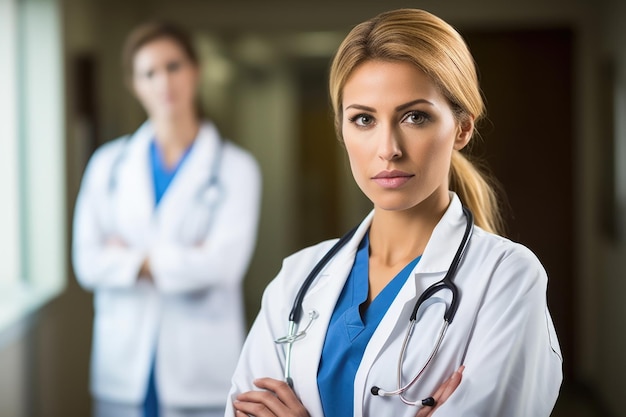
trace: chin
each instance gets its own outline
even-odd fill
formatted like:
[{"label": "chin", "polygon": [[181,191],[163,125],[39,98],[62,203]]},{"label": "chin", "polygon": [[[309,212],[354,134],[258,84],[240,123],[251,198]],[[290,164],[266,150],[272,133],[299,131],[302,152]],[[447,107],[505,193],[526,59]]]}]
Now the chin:
[{"label": "chin", "polygon": [[414,200],[409,200],[405,198],[379,198],[377,199],[370,199],[374,204],[375,208],[386,211],[391,211],[398,212],[408,210],[414,208],[420,203]]},{"label": "chin", "polygon": [[160,109],[155,113],[161,118],[171,120],[175,119],[181,116],[182,112],[183,113],[180,109],[172,107],[164,107]]}]

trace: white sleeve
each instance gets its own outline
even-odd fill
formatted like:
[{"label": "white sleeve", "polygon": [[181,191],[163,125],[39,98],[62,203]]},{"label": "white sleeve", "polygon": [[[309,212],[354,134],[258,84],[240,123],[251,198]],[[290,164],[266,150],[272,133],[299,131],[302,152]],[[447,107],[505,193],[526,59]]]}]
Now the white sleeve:
[{"label": "white sleeve", "polygon": [[268,377],[280,380],[284,379],[284,345],[274,343],[276,339],[286,335],[288,316],[288,310],[283,306],[277,306],[276,300],[286,300],[288,295],[279,290],[280,275],[270,284],[264,292],[260,311],[246,339],[235,371],[232,378],[232,384],[227,400],[225,417],[235,417],[233,403],[239,394],[258,389],[252,382],[256,379],[262,377]]},{"label": "white sleeve", "polygon": [[229,157],[225,152],[220,181],[224,182],[224,199],[220,202],[213,220],[203,243],[197,246],[190,246],[167,240],[154,242],[149,251],[149,259],[151,272],[157,287],[160,291],[172,293],[201,290],[215,286],[239,286],[245,275],[254,251],[259,217],[261,196],[261,173],[255,160],[248,153],[238,153],[236,158]]},{"label": "white sleeve", "polygon": [[109,238],[106,223],[107,209],[110,205],[108,185],[112,167],[111,156],[120,149],[112,149],[113,144],[108,144],[93,155],[88,164],[83,177],[74,210],[72,248],[72,260],[75,273],[79,283],[84,289],[92,290],[105,287],[114,288],[130,287],[135,285],[141,265],[146,255],[141,251],[131,248],[114,247],[105,244]]},{"label": "white sleeve", "polygon": [[547,277],[544,269],[532,253],[524,248],[514,252],[500,262],[492,272],[490,287],[479,310],[464,362],[465,368],[461,384],[448,400],[433,414],[437,417],[501,417],[549,417],[557,398],[562,379],[562,358],[551,318],[547,309],[546,298]]}]

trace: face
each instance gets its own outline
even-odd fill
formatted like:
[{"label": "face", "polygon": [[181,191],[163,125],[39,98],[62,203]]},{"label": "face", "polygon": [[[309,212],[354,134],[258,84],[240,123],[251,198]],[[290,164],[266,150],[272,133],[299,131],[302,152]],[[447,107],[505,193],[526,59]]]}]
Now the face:
[{"label": "face", "polygon": [[186,54],[179,44],[169,38],[161,38],[150,42],[141,47],[136,53],[133,60],[133,86],[137,97],[147,112],[150,118],[169,118],[189,112],[195,112],[195,98],[198,79],[198,69]]},{"label": "face", "polygon": [[474,122],[469,118],[462,122],[458,121],[447,100],[429,78],[411,63],[399,62],[367,61],[356,68],[349,77],[343,89],[342,115],[342,132],[353,175],[360,188],[373,203],[376,209],[395,211],[413,210],[429,207],[443,211],[449,203],[448,179],[452,150],[463,148],[470,139]]}]

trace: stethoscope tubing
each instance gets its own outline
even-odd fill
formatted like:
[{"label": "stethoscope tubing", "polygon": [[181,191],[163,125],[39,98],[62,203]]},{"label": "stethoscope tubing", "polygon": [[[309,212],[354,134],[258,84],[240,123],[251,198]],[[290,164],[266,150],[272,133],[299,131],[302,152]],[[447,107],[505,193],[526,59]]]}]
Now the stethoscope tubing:
[{"label": "stethoscope tubing", "polygon": [[296,296],[291,310],[289,316],[289,322],[293,322],[299,324],[303,311],[302,307],[304,298],[309,288],[321,271],[335,255],[352,237],[355,233],[358,227],[355,227],[339,239],[335,244],[314,267],[309,274],[301,286]]},{"label": "stethoscope tubing", "polygon": [[467,208],[463,206],[462,209],[466,217],[466,228],[461,242],[446,274],[442,280],[434,284],[428,288],[421,294],[416,303],[409,320],[415,322],[418,310],[425,300],[429,298],[442,289],[449,289],[452,293],[452,301],[444,314],[444,319],[450,324],[453,320],[459,305],[458,301],[459,295],[458,287],[453,283],[453,278],[456,274],[458,267],[466,249],[473,231],[474,219],[472,212]]},{"label": "stethoscope tubing", "polygon": [[[474,218],[472,212],[463,205],[462,209],[466,219],[466,226],[462,240],[444,278],[429,287],[418,297],[409,320],[409,326],[402,345],[397,368],[397,390],[387,391],[373,385],[371,393],[376,396],[389,396],[398,395],[403,403],[410,405],[429,405],[431,398],[417,401],[411,401],[405,398],[404,394],[423,374],[435,357],[442,343],[448,328],[454,318],[459,306],[459,290],[453,280],[470,241],[474,226]],[[402,385],[402,367],[410,339],[415,327],[417,314],[420,307],[425,301],[439,291],[447,288],[452,294],[452,299],[444,314],[443,325],[434,347],[421,369],[406,385]],[[317,312],[311,310],[309,322],[304,330],[297,334],[297,328],[303,313],[302,307],[304,298],[311,285],[322,270],[336,254],[354,235],[358,227],[355,227],[338,240],[314,267],[304,281],[297,293],[289,315],[289,324],[287,336],[276,339],[275,344],[287,344],[285,368],[285,380],[293,389],[293,380],[290,373],[293,343],[305,336],[308,329],[317,316]]]}]

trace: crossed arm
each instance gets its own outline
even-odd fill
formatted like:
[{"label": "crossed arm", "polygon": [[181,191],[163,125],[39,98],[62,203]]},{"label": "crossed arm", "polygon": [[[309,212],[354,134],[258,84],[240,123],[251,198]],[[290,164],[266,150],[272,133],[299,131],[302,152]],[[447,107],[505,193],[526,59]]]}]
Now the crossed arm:
[{"label": "crossed arm", "polygon": [[[258,417],[309,417],[308,412],[292,390],[285,382],[270,378],[261,378],[254,381],[254,385],[261,390],[257,391],[250,391],[239,394],[233,404],[237,417],[253,416]],[[441,406],[460,384],[464,367],[462,366],[440,386],[432,396],[435,402],[434,407],[424,406],[417,412],[416,417],[430,417]]]}]

